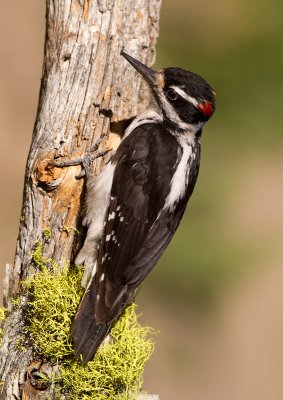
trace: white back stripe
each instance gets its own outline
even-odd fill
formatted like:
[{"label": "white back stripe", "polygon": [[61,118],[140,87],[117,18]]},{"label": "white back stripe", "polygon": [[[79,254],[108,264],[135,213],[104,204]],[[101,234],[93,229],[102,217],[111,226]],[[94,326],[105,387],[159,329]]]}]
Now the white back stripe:
[{"label": "white back stripe", "polygon": [[188,165],[189,160],[193,155],[192,145],[185,141],[180,140],[180,144],[182,148],[183,153],[176,170],[172,178],[170,192],[167,197],[164,205],[163,209],[169,208],[172,210],[178,201],[183,198],[185,194],[188,181],[189,174]]}]

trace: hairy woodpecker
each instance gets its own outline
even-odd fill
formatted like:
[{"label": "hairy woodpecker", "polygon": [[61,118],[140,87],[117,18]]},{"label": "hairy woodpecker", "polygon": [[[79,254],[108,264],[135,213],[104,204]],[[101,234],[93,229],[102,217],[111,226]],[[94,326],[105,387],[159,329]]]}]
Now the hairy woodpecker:
[{"label": "hairy woodpecker", "polygon": [[137,289],[155,265],[169,243],[180,222],[195,185],[199,170],[200,156],[200,138],[203,125],[213,114],[215,107],[215,93],[205,80],[198,75],[180,68],[169,68],[159,71],[155,71],[122,51],[124,57],[143,77],[148,83],[153,95],[153,101],[149,109],[135,118],[126,131],[124,137],[112,159],[91,186],[88,194],[86,215],[84,221],[88,228],[84,244],[76,259],[76,263],[85,264],[86,268],[83,284],[87,287],[72,326],[76,358],[81,354],[85,363],[92,359],[99,346],[108,333],[111,327],[132,299]]}]

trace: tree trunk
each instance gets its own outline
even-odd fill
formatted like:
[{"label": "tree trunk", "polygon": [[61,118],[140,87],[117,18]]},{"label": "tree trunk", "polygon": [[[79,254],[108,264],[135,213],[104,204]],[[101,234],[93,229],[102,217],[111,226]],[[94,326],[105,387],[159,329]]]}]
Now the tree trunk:
[{"label": "tree trunk", "polygon": [[[49,168],[47,163],[55,159],[66,160],[83,156],[100,137],[102,141],[100,149],[110,148],[114,149],[118,146],[120,139],[119,133],[123,127],[123,122],[139,113],[145,106],[148,100],[148,89],[134,70],[120,55],[121,49],[149,65],[153,63],[155,54],[154,48],[158,33],[158,23],[161,0],[46,0],[46,36],[42,79],[36,120],[26,170],[23,205],[14,266],[7,266],[4,297],[4,305],[8,311],[4,326],[3,344],[0,350],[0,391],[2,400],[54,398],[50,388],[45,390],[39,389],[33,384],[31,371],[42,368],[46,371],[52,371],[52,366],[45,362],[43,365],[35,359],[31,348],[24,350],[18,348],[17,341],[24,329],[23,308],[26,299],[22,296],[20,282],[30,274],[31,253],[37,240],[41,240],[44,230],[48,227],[51,231],[50,240],[44,244],[43,250],[44,256],[53,258],[61,266],[65,260],[73,260],[80,246],[75,230],[80,227],[83,196],[83,179],[78,180],[74,177],[80,173],[80,166],[65,168]],[[97,175],[109,155],[95,162],[95,171]],[[13,307],[12,299],[20,297],[20,307]]]}]

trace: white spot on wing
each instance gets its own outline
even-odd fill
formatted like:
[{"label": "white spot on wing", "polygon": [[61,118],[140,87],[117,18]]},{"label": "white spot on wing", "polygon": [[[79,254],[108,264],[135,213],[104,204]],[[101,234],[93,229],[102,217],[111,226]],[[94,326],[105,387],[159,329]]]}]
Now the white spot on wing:
[{"label": "white spot on wing", "polygon": [[111,221],[109,220],[114,220],[115,216],[115,212],[112,212],[112,213],[108,215],[108,220]]}]

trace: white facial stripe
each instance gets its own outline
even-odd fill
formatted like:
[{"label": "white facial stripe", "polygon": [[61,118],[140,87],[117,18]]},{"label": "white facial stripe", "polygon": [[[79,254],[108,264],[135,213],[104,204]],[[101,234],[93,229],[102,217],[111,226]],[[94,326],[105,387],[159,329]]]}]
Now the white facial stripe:
[{"label": "white facial stripe", "polygon": [[162,104],[162,106],[167,116],[171,121],[175,123],[182,129],[187,131],[188,132],[194,133],[196,132],[196,128],[198,128],[198,125],[190,124],[182,121],[172,106],[165,97],[162,91],[160,91],[159,94],[159,98]]},{"label": "white facial stripe", "polygon": [[196,108],[199,103],[196,99],[190,96],[184,91],[180,88],[175,86],[170,86],[170,88],[174,90],[177,93],[183,98],[191,103],[192,103]]}]

